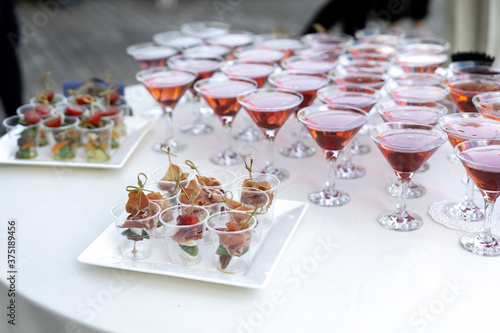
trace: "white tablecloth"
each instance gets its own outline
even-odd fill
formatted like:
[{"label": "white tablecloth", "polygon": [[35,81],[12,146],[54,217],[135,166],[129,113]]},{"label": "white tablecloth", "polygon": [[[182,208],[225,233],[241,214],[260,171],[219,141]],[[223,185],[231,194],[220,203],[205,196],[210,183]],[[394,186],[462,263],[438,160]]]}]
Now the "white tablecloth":
[{"label": "white tablecloth", "polygon": [[[110,208],[125,197],[125,186],[134,184],[139,171],[150,175],[153,170],[168,163],[166,155],[152,152],[152,144],[162,136],[163,128],[160,123],[152,128],[123,168],[115,170],[77,168],[0,165],[0,234],[2,275],[6,276],[7,222],[9,218],[17,218],[17,249],[16,324],[17,332],[92,332],[100,330],[114,332],[301,332],[309,331],[348,332],[476,332],[497,327],[500,267],[499,258],[483,258],[468,253],[458,245],[463,232],[448,229],[430,219],[426,212],[432,203],[446,199],[461,199],[466,190],[461,180],[465,169],[449,162],[445,156],[452,150],[447,142],[430,159],[431,170],[416,175],[414,181],[426,185],[427,193],[423,198],[407,200],[408,208],[424,217],[424,226],[416,232],[401,233],[385,230],[375,220],[380,213],[395,208],[396,200],[384,193],[384,186],[396,178],[382,155],[367,136],[361,136],[362,142],[370,144],[373,152],[364,156],[354,156],[354,162],[367,168],[367,176],[356,180],[337,180],[338,188],[351,194],[351,203],[339,208],[322,208],[311,204],[266,289],[249,289],[145,273],[138,273],[83,264],[75,259],[111,223]],[[315,156],[298,160],[285,158],[276,153],[276,164],[288,168],[291,176],[279,189],[279,199],[306,201],[308,193],[324,186],[326,163],[319,151]],[[208,161],[209,155],[223,148],[223,136],[217,118],[207,119],[217,131],[207,136],[189,137],[176,130],[176,137],[188,143],[190,149],[179,154],[177,161],[192,160],[203,169],[216,168]],[[266,157],[264,141],[254,144],[236,144],[237,151],[254,154],[256,167],[263,166]],[[6,278],[2,278],[0,286],[1,319],[0,332],[12,329],[5,316],[8,303]],[[174,123],[179,126],[192,120],[191,104],[179,104],[174,114]],[[290,142],[291,118],[278,135],[276,148]],[[235,129],[241,129],[249,119],[243,110],[236,119]],[[147,108],[153,104],[146,97],[135,100],[135,107]],[[229,168],[239,175],[245,174],[243,165]],[[136,87],[133,96],[141,96],[141,88]]]}]

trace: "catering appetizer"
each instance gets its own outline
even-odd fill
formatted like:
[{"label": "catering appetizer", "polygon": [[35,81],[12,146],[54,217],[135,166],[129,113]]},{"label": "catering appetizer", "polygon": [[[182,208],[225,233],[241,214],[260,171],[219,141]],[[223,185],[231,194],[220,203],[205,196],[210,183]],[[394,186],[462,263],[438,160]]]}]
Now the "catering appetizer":
[{"label": "catering appetizer", "polygon": [[[141,241],[145,239],[150,239],[151,230],[156,226],[156,222],[153,216],[157,214],[151,206],[147,196],[144,192],[143,189],[147,180],[147,176],[143,173],[140,173],[137,178],[138,180],[138,186],[127,186],[126,190],[128,191],[128,200],[125,207],[126,212],[129,213],[124,223],[119,227],[126,229],[121,234],[134,242]],[[140,180],[142,175],[144,177],[144,181]],[[156,205],[156,210],[158,209]]]},{"label": "catering appetizer", "polygon": [[[268,195],[269,199],[268,207],[270,207],[274,200],[274,192],[270,191],[272,187],[270,183],[265,180],[260,181],[255,181],[252,175],[253,159],[249,156],[245,154],[244,161],[245,167],[249,173],[249,178],[244,180],[241,185],[241,187],[246,188],[252,188],[257,189],[263,191]],[[242,193],[241,202],[245,203],[249,203],[255,200],[254,196],[250,193],[246,198]],[[250,161],[248,165],[247,161],[248,157]]]},{"label": "catering appetizer", "polygon": [[29,111],[27,117],[17,115],[6,118],[3,122],[3,124],[9,134],[12,144],[12,148],[15,158],[20,159],[29,159],[37,156],[37,148],[39,144],[39,123],[41,118],[33,111],[31,115]]},{"label": "catering appetizer", "polygon": [[63,118],[63,115],[58,115],[45,119],[42,123],[42,128],[51,147],[51,151],[55,160],[68,160],[74,158],[76,155],[76,149],[78,137],[78,133],[77,126],[79,122],[78,118],[69,116]]},{"label": "catering appetizer", "polygon": [[112,143],[112,127],[113,123],[112,120],[104,118],[101,112],[94,112],[95,103],[91,100],[91,116],[82,118],[79,124],[79,128],[81,135],[82,146],[84,150],[87,161],[96,162],[107,162],[110,158],[110,150]]},{"label": "catering appetizer", "polygon": [[[179,191],[179,187],[176,183],[176,178],[179,178],[181,186],[186,186],[188,182],[189,177],[189,173],[183,172],[181,168],[177,165],[172,162],[172,157],[178,157],[172,153],[171,148],[166,145],[162,145],[161,150],[168,156],[169,164],[168,168],[165,172],[165,167],[158,169],[154,172],[153,177],[162,177],[158,181],[158,186],[161,190],[173,195],[177,194]],[[163,172],[161,174],[164,176],[156,176],[156,172]]]}]

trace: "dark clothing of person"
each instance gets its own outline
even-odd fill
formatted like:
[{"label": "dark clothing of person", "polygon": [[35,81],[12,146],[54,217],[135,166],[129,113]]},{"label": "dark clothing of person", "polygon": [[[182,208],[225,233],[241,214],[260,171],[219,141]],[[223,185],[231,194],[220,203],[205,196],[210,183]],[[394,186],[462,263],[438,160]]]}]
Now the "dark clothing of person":
[{"label": "dark clothing of person", "polygon": [[372,6],[373,0],[330,0],[318,10],[313,18],[307,26],[303,33],[303,34],[307,34],[316,32],[313,26],[314,23],[318,23],[326,29],[328,30],[334,26],[338,22],[342,22],[343,32],[350,35],[354,35],[354,32],[365,27],[367,15]]},{"label": "dark clothing of person", "polygon": [[334,26],[337,22],[341,22],[343,27],[343,32],[350,35],[354,35],[355,31],[365,28],[368,13],[374,12],[375,16],[379,13],[384,13],[384,18],[388,18],[389,23],[393,23],[403,18],[407,17],[413,20],[418,21],[424,19],[428,13],[429,0],[330,0],[321,7],[316,13],[303,32],[303,34],[307,34],[316,32],[313,26],[314,22],[319,24],[328,30]]},{"label": "dark clothing of person", "polygon": [[7,116],[16,115],[16,109],[22,104],[22,89],[21,74],[17,51],[19,40],[19,32],[17,18],[15,10],[15,0],[0,0],[0,68],[1,72],[0,83],[0,98],[4,107]]}]

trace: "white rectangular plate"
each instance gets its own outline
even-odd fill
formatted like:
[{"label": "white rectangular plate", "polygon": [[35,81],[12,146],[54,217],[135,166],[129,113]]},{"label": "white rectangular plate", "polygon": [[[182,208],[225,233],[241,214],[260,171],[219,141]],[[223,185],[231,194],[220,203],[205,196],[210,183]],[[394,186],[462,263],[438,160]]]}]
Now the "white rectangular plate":
[{"label": "white rectangular plate", "polygon": [[149,130],[155,118],[151,117],[139,117],[125,116],[125,124],[127,128],[127,136],[120,141],[120,146],[116,149],[112,151],[112,155],[109,161],[100,163],[94,162],[88,162],[82,157],[78,155],[73,159],[68,161],[58,161],[53,159],[50,152],[50,147],[41,147],[38,152],[38,156],[32,159],[16,159],[11,152],[11,144],[10,139],[7,134],[0,138],[0,164],[32,165],[43,166],[59,166],[72,167],[95,168],[121,168],[125,163]]},{"label": "white rectangular plate", "polygon": [[[308,204],[304,202],[277,200],[275,210],[275,221],[272,226],[264,230],[261,241],[257,246],[253,246],[250,252],[252,256],[250,266],[246,272],[237,274],[228,274],[218,271],[215,267],[215,258],[205,251],[203,262],[195,266],[179,266],[171,265],[168,256],[166,240],[161,238],[155,238],[153,253],[148,259],[134,261],[123,258],[117,244],[118,233],[113,223],[95,240],[91,243],[77,259],[81,262],[94,265],[134,271],[178,277],[209,282],[249,288],[265,288],[269,281],[294,232],[297,228],[307,208]],[[206,247],[210,249],[211,245]]]}]

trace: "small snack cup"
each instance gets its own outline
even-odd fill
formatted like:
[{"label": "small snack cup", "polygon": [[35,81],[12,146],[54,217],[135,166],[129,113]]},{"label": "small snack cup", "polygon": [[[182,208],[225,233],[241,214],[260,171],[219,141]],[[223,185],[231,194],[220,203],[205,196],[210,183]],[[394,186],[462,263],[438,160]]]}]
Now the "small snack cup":
[{"label": "small snack cup", "polygon": [[4,119],[3,124],[7,132],[11,142],[11,148],[13,156],[17,159],[30,159],[35,157],[38,155],[39,137],[40,132],[39,129],[39,123],[35,124],[27,124],[21,116],[15,115]]},{"label": "small snack cup", "polygon": [[225,191],[229,190],[232,186],[237,176],[232,172],[228,170],[218,169],[211,170],[203,171],[201,173],[202,176],[196,175],[196,181],[201,189],[205,189],[210,191],[215,190],[221,190]]},{"label": "small snack cup", "polygon": [[[152,174],[153,179],[157,182],[159,190],[164,193],[170,198],[174,199],[177,194],[179,193],[180,189],[176,184],[174,180],[175,178],[175,174],[169,174],[169,169],[172,170],[169,166],[166,166],[155,169]],[[193,173],[191,169],[186,167],[180,167],[181,172],[182,171],[184,179],[181,179],[181,186],[186,187],[191,179]],[[175,171],[172,172],[175,173]]]},{"label": "small snack cup", "polygon": [[207,210],[198,206],[179,205],[168,208],[160,213],[160,220],[165,230],[165,238],[167,243],[170,259],[173,264],[185,266],[195,265],[201,262],[203,255],[205,227],[205,223],[209,215]]},{"label": "small snack cup", "polygon": [[86,107],[79,105],[75,105],[68,103],[65,104],[57,106],[54,110],[54,114],[60,114],[66,116],[72,116],[76,117],[80,119],[80,118],[88,116],[89,111]]},{"label": "small snack cup", "polygon": [[250,257],[251,241],[254,229],[257,221],[255,217],[245,212],[228,211],[217,213],[209,217],[207,221],[207,226],[210,233],[210,237],[213,247],[213,252],[216,268],[220,271],[226,273],[237,273],[244,272],[248,267],[250,263]]},{"label": "small snack cup", "polygon": [[262,237],[263,223],[267,213],[269,204],[269,196],[264,191],[254,188],[236,188],[224,193],[222,200],[223,210],[239,212],[243,212],[252,213],[255,209],[256,225],[253,232],[251,245],[255,245],[259,243]]},{"label": "small snack cup", "polygon": [[109,119],[102,118],[101,123],[105,126],[93,128],[87,128],[79,126],[80,137],[82,144],[81,151],[82,155],[86,160],[88,162],[107,162],[110,158],[112,131],[113,122]]},{"label": "small snack cup", "polygon": [[[58,115],[53,117],[47,118],[42,121],[41,128],[44,132],[52,153],[52,157],[56,160],[69,160],[75,157],[78,138],[78,130],[77,126],[79,122],[79,118],[68,116]],[[51,124],[54,124],[54,121],[58,121],[61,123],[56,127],[52,127]]]},{"label": "small snack cup", "polygon": [[120,235],[120,249],[122,252],[123,257],[134,260],[138,260],[146,258],[150,256],[152,252],[155,233],[157,223],[160,212],[160,207],[155,203],[150,202],[149,207],[145,209],[148,214],[139,214],[139,216],[131,216],[125,209],[127,202],[121,202],[113,207],[111,211],[115,224],[117,230]]},{"label": "small snack cup", "polygon": [[[52,116],[53,112],[53,108],[51,105],[47,105],[42,103],[31,103],[22,105],[16,109],[16,113],[24,120],[28,123],[33,124],[35,123],[37,116],[39,120],[44,119]],[[40,147],[47,146],[47,140],[43,131],[44,130],[40,130],[38,145]],[[32,116],[35,115],[35,117]]]},{"label": "small snack cup", "polygon": [[[144,190],[149,201],[150,202],[154,202],[160,206],[160,212],[168,208],[172,207],[171,200],[165,194],[160,192],[157,185],[144,188]],[[158,218],[156,233],[155,231],[155,238],[163,238],[165,234],[164,232],[164,228],[162,224]]]},{"label": "small snack cup", "polygon": [[[62,94],[55,93],[51,101],[48,102],[50,106],[57,107],[67,103],[67,97]],[[32,103],[38,103],[42,102],[36,97],[38,96],[33,96],[35,97],[30,98],[29,102]]]},{"label": "small snack cup", "polygon": [[112,105],[108,107],[110,108],[105,108],[97,111],[102,113],[104,118],[111,119],[113,122],[113,137],[117,140],[122,138],[126,136],[127,132],[125,122],[125,116],[127,109],[127,105],[120,106],[116,106]]},{"label": "small snack cup", "polygon": [[253,173],[252,175],[253,183],[248,176],[241,176],[237,178],[234,184],[236,188],[240,189],[243,188],[255,188],[264,191],[268,195],[269,199],[268,206],[266,212],[259,221],[262,222],[262,228],[264,229],[269,227],[273,224],[274,220],[274,212],[275,202],[277,198],[278,192],[278,188],[280,184],[280,180],[275,176],[270,174],[258,173]]}]

